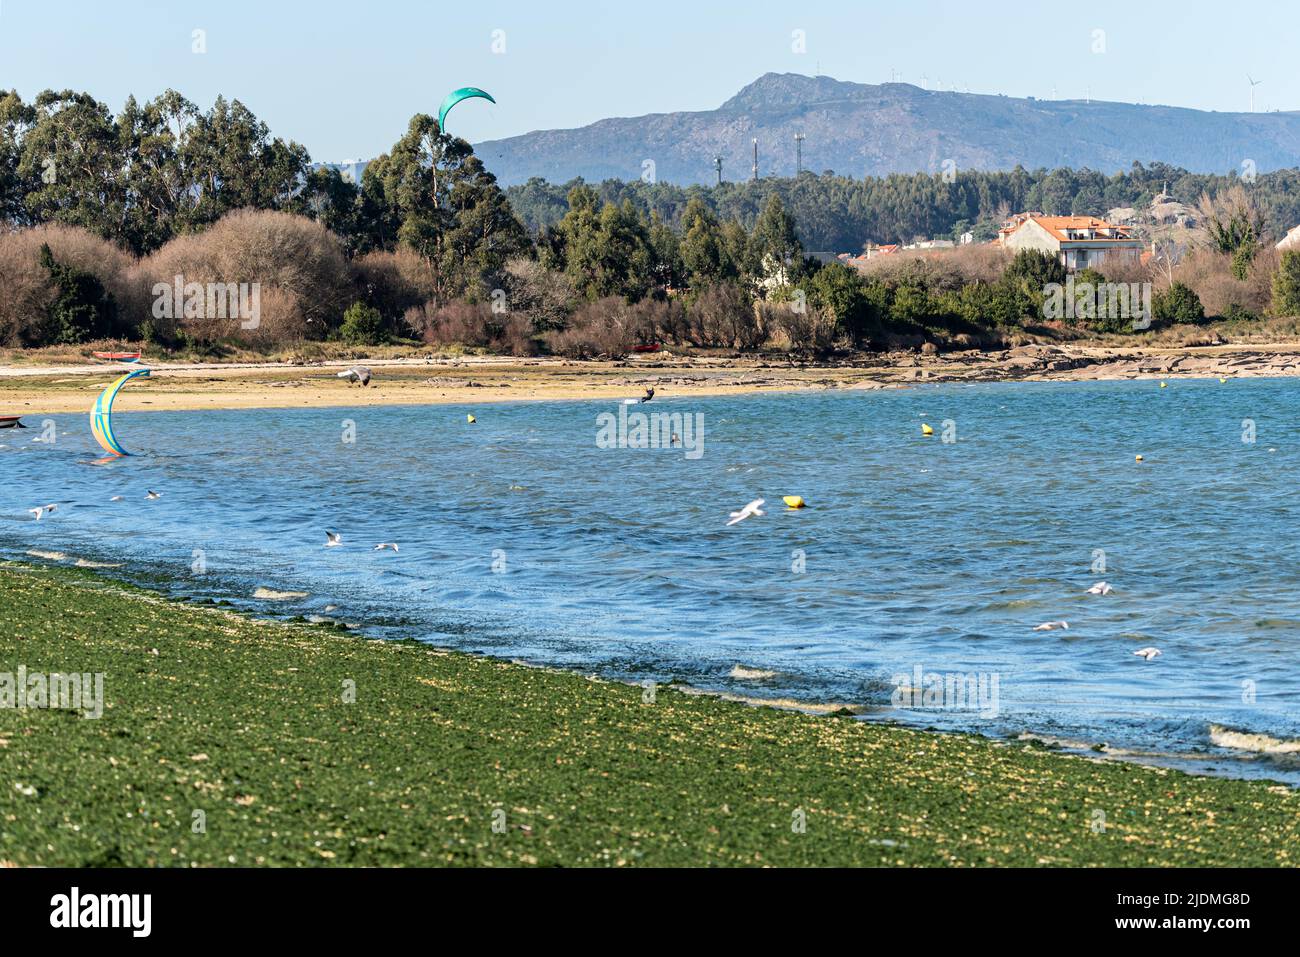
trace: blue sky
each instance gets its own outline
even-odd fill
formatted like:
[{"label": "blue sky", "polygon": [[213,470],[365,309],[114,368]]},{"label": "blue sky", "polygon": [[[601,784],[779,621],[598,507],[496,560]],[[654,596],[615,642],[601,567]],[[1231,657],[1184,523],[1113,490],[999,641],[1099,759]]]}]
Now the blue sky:
[{"label": "blue sky", "polygon": [[[765,71],[819,73],[874,84],[898,75],[906,82],[1020,96],[1106,99],[1241,112],[1250,108],[1249,72],[1257,81],[1256,108],[1300,109],[1300,72],[1293,67],[1300,6],[1292,2],[1146,4],[1097,0],[1089,4],[1034,2],[788,2],[587,2],[418,2],[414,0],[259,0],[0,0],[0,88],[17,88],[26,98],[47,87],[86,90],[117,110],[129,93],[146,99],[171,86],[206,108],[218,93],[242,100],[278,134],[304,144],[316,160],[366,159],[388,148],[415,112],[435,113],[444,93],[462,84],[488,88],[500,103],[471,102],[459,108],[452,131],[475,142],[540,129],[578,126],[604,117],[713,108]],[[206,30],[206,53],[191,52],[195,29]],[[795,31],[803,31],[805,53],[795,52]]]}]

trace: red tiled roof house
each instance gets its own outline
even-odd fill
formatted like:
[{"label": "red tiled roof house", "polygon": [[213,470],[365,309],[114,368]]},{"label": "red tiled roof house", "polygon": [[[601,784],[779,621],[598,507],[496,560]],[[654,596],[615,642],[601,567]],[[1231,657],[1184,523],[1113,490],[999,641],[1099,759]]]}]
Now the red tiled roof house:
[{"label": "red tiled roof house", "polygon": [[1132,237],[1128,227],[1116,225],[1089,216],[1046,216],[1038,214],[1024,214],[1007,221],[1000,230],[999,241],[1003,246],[1014,251],[1032,249],[1055,254],[1069,271],[1126,263],[1138,263],[1145,247],[1144,241]]}]

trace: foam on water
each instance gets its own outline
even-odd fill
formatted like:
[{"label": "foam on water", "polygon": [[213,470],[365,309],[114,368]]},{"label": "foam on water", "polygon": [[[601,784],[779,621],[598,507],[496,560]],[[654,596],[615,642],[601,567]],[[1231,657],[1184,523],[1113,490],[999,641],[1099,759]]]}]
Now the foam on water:
[{"label": "foam on water", "polygon": [[752,681],[759,681],[771,679],[777,677],[777,672],[769,670],[754,668],[749,668],[738,664],[733,667],[729,673],[729,677],[739,680]]},{"label": "foam on water", "polygon": [[1236,730],[1216,725],[1211,725],[1209,731],[1210,740],[1215,746],[1236,750],[1266,754],[1300,754],[1300,739],[1283,740],[1264,734]]}]

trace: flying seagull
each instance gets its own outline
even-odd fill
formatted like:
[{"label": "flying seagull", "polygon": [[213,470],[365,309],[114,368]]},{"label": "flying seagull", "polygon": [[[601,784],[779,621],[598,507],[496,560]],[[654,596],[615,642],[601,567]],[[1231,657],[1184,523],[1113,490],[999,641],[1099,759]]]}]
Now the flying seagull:
[{"label": "flying seagull", "polygon": [[396,543],[379,543],[374,546],[374,550],[383,550],[390,549],[394,551],[395,553],[401,551]]},{"label": "flying seagull", "polygon": [[28,511],[35,516],[35,520],[40,521],[45,513],[51,513],[57,509],[57,503],[52,503],[45,506],[29,509]]},{"label": "flying seagull", "polygon": [[1133,654],[1143,658],[1148,661],[1152,660],[1162,654],[1159,648],[1152,647],[1146,647],[1133,652]]},{"label": "flying seagull", "polygon": [[1034,627],[1032,630],[1037,631],[1049,631],[1059,629],[1063,629],[1068,630],[1069,626],[1065,620],[1053,621],[1045,622]]},{"label": "flying seagull", "polygon": [[335,547],[342,544],[341,537],[339,533],[328,531],[325,532],[327,539],[325,547]]},{"label": "flying seagull", "polygon": [[364,387],[368,386],[371,379],[371,373],[370,368],[357,366],[338,373],[337,377],[348,380],[351,383],[359,383]]},{"label": "flying seagull", "polygon": [[1088,589],[1086,593],[1097,595],[1106,595],[1112,592],[1113,588],[1106,581],[1102,581],[1095,584]]},{"label": "flying seagull", "polygon": [[161,498],[161,493],[151,490],[147,490],[146,499],[149,500],[156,500]]},{"label": "flying seagull", "polygon": [[751,516],[761,516],[766,513],[760,509],[766,500],[761,498],[752,501],[746,505],[739,511],[734,511],[730,513],[730,520],[726,525],[729,527]]}]

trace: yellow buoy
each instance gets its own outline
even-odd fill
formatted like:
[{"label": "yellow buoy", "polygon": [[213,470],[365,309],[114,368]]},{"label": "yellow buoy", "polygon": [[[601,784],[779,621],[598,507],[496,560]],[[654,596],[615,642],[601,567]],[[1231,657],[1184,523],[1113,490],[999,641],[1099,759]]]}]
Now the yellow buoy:
[{"label": "yellow buoy", "polygon": [[1167,387],[1167,383],[1163,381],[1159,382],[1159,387],[1163,389]]},{"label": "yellow buoy", "polygon": [[467,421],[469,424],[473,424],[477,421],[473,414],[467,414]]},{"label": "yellow buoy", "polygon": [[1143,455],[1139,454],[1135,457],[1137,462],[1139,462],[1143,461]]},{"label": "yellow buoy", "polygon": [[1220,377],[1218,381],[1222,384],[1227,382],[1227,379],[1223,377]]},{"label": "yellow buoy", "polygon": [[934,434],[933,428],[927,424],[922,423],[921,429],[924,436],[930,436]]},{"label": "yellow buoy", "polygon": [[786,505],[793,509],[805,508],[806,504],[801,496],[793,495],[789,495],[787,496],[783,496],[783,500]]}]

